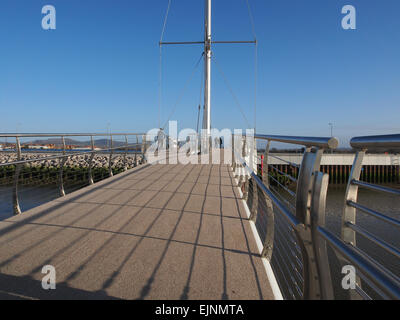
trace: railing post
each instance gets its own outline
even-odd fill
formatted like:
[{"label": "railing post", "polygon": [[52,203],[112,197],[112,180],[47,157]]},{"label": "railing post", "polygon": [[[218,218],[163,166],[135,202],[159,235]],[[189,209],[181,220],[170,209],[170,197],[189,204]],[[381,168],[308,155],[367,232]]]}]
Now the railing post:
[{"label": "railing post", "polygon": [[261,256],[265,258],[269,261],[271,260],[273,252],[273,248],[275,232],[275,219],[272,200],[264,193],[263,194],[263,200],[259,201],[264,201],[266,208],[266,234],[263,246],[263,250],[261,254]]},{"label": "railing post", "polygon": [[243,178],[243,201],[244,199],[247,203],[248,199],[249,191],[249,187],[250,179],[248,179],[247,175],[244,174],[242,180]]},{"label": "railing post", "polygon": [[[311,227],[313,247],[317,270],[313,271],[318,275],[319,281],[318,287],[319,285],[320,298],[326,300],[330,300],[334,299],[333,288],[328,255],[327,250],[327,243],[319,234],[318,227],[325,227],[326,213],[326,201],[329,182],[329,175],[321,172],[315,172],[314,177],[311,210]],[[316,296],[311,298],[318,298]]]},{"label": "railing post", "polygon": [[262,173],[262,180],[268,189],[269,187],[269,157],[271,141],[269,139],[266,146],[266,147],[264,159],[263,168],[265,168],[266,173],[265,176],[263,171]]},{"label": "railing post", "polygon": [[136,134],[136,138],[135,153],[135,157],[134,159],[135,163],[135,167],[139,166],[138,165],[138,159],[137,154],[139,142],[138,141],[138,137]]},{"label": "railing post", "polygon": [[[14,182],[13,191],[13,211],[14,215],[22,214],[21,213],[21,211],[19,203],[18,194],[18,187],[19,177],[22,165],[23,164],[17,164],[15,170]],[[21,149],[19,137],[16,137],[16,146],[17,160],[20,161],[21,159]]]},{"label": "railing post", "polygon": [[232,134],[231,137],[231,154],[232,152],[231,161],[231,168],[234,173],[235,169],[235,160],[234,143],[234,134]]},{"label": "railing post", "polygon": [[239,175],[238,174],[239,168],[238,170],[239,162],[237,158],[236,152],[239,152],[239,148],[240,142],[237,135],[234,134],[233,137],[234,141],[233,146],[234,159],[233,164],[233,175],[235,179],[238,179]]},{"label": "railing post", "polygon": [[110,136],[110,147],[109,164],[109,177],[112,177],[113,176],[112,165],[113,147],[113,139],[111,134]]},{"label": "railing post", "polygon": [[359,180],[362,168],[363,159],[365,155],[365,151],[358,151],[355,157],[348,182],[345,196],[345,200],[342,218],[342,230],[341,232],[342,240],[355,246],[356,246],[356,232],[345,225],[349,222],[355,225],[356,221],[356,208],[352,207],[348,205],[348,201],[357,202],[358,194],[358,186],[351,183],[354,180]]},{"label": "railing post", "polygon": [[[271,201],[270,197],[263,192],[263,199],[258,201],[264,202],[266,209],[266,235],[265,239],[262,253],[262,257],[265,257],[269,261],[271,260],[273,252],[274,245],[275,227],[275,218],[272,200]],[[271,142],[269,139],[266,146],[263,167],[265,167],[266,173],[262,172],[262,181],[269,190],[269,155]]]},{"label": "railing post", "polygon": [[252,205],[250,209],[250,216],[249,220],[253,221],[254,223],[256,220],[256,219],[259,207],[258,190],[258,186],[254,179],[251,179],[252,186],[253,190],[252,197]]},{"label": "railing post", "polygon": [[89,166],[88,179],[89,185],[95,184],[94,183],[92,170],[93,168],[93,162],[95,155],[95,148],[94,143],[93,136],[91,136],[91,152],[92,150],[89,161]]},{"label": "railing post", "polygon": [[146,135],[143,135],[142,138],[142,149],[141,147],[142,151],[141,149],[142,153],[142,162],[143,164],[146,163],[146,159],[145,155],[146,151]]},{"label": "railing post", "polygon": [[[239,188],[242,190],[243,194],[243,199],[246,199],[247,201],[247,195],[245,186],[246,186],[247,181],[246,177],[247,177],[244,167],[243,163],[240,163],[239,166]],[[242,149],[240,151],[242,161],[246,161],[247,152],[246,139],[245,137],[241,136],[242,145]]]},{"label": "railing post", "polygon": [[[63,157],[59,162],[60,166],[59,171],[59,193],[61,197],[65,196],[64,184],[63,177],[63,172],[66,160],[68,159],[65,157]],[[63,151],[62,150],[63,156],[67,155],[66,154],[66,149],[65,138],[63,135],[61,138],[62,141]]]},{"label": "railing post", "polygon": [[296,234],[301,249],[303,262],[303,276],[304,280],[303,295],[303,299],[323,299],[323,292],[321,286],[321,277],[317,263],[317,258],[313,234],[313,222],[312,218],[311,205],[313,198],[315,177],[314,179],[314,173],[319,171],[323,150],[318,148],[315,149],[308,147],[304,153],[299,175],[296,196],[296,218],[305,226],[294,230]]},{"label": "railing post", "polygon": [[[349,178],[345,195],[345,200],[342,217],[342,223],[341,236],[343,241],[352,245],[355,247],[356,245],[356,232],[347,226],[347,223],[356,224],[357,209],[348,205],[349,201],[357,202],[358,194],[358,186],[352,183],[353,180],[359,180],[361,175],[362,167],[362,163],[365,156],[365,150],[357,152],[354,160]],[[359,299],[359,295],[353,290],[349,290],[349,298],[353,300]],[[357,274],[356,279],[356,283],[359,288],[362,286],[361,281],[359,276]],[[340,259],[345,263],[346,263],[344,259]]]},{"label": "railing post", "polygon": [[127,169],[127,161],[128,145],[128,139],[126,135],[125,136],[125,147],[124,162],[124,171],[127,171],[128,167]]}]

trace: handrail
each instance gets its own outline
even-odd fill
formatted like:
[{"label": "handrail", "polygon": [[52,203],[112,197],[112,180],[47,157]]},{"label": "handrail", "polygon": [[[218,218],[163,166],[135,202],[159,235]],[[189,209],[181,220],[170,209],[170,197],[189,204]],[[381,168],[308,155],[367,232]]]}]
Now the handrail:
[{"label": "handrail", "polygon": [[[285,298],[319,299],[329,299],[333,297],[333,290],[329,268],[326,247],[323,241],[314,242],[309,240],[317,238],[316,225],[325,225],[325,205],[328,181],[327,175],[319,172],[321,157],[324,149],[335,148],[339,145],[336,138],[303,137],[263,135],[246,136],[238,134],[232,136],[232,155],[234,160],[232,166],[233,171],[239,182],[239,187],[244,188],[243,197],[245,201],[252,200],[249,208],[251,213],[250,220],[259,226],[257,230],[263,234],[264,244],[262,256],[270,261],[273,269],[278,275],[277,280]],[[305,147],[300,167],[296,164],[296,170],[300,169],[297,178],[290,176],[288,172],[284,172],[275,167],[276,177],[268,173],[271,142],[280,142],[299,145]],[[267,172],[260,178],[253,164],[257,158],[256,139],[268,141],[264,159],[264,167]],[[290,256],[280,250],[286,250],[291,248],[299,254],[300,270],[292,266],[296,265],[291,261],[284,262],[281,257],[285,256],[290,260]],[[294,207],[290,202],[286,203],[279,195],[279,190],[287,190],[295,202]],[[297,187],[296,193],[285,186],[283,178],[288,179],[291,183],[295,183]],[[300,285],[293,276],[299,272],[302,280]],[[258,199],[258,189],[264,195],[262,200]],[[293,242],[289,243],[284,234],[289,235]],[[252,189],[248,187],[252,178]],[[260,228],[260,224],[266,230]]]},{"label": "handrail", "polygon": [[[88,181],[89,185],[94,184],[93,173],[93,164],[95,155],[108,153],[108,176],[112,178],[113,174],[112,164],[113,154],[114,150],[124,150],[123,163],[125,172],[128,169],[127,164],[127,154],[130,147],[135,147],[135,166],[138,166],[137,155],[138,151],[142,154],[142,163],[146,163],[146,157],[145,155],[147,142],[145,138],[146,134],[130,133],[108,133],[104,134],[100,133],[59,133],[49,134],[45,133],[35,134],[34,133],[24,134],[11,133],[9,134],[0,134],[0,137],[11,137],[15,138],[15,147],[14,151],[17,156],[17,160],[0,164],[0,168],[3,167],[15,166],[13,193],[13,200],[14,214],[20,214],[19,196],[18,187],[20,174],[24,165],[30,163],[34,163],[57,159],[59,161],[58,176],[59,194],[61,197],[65,195],[63,175],[65,162],[68,158],[73,157],[90,155],[88,162]],[[21,138],[29,138],[50,137],[60,137],[62,146],[62,154],[59,154],[22,160]],[[87,151],[67,152],[65,140],[65,137],[86,137],[90,138],[91,150]],[[108,148],[100,149],[95,149],[95,142],[93,137],[98,136],[110,137],[110,144]],[[113,145],[113,137],[117,136],[124,137],[125,142],[115,148]],[[128,144],[128,136],[132,136],[136,137],[136,143]],[[141,143],[139,143],[138,135],[142,137]],[[138,146],[141,146],[140,151],[138,150]]]},{"label": "handrail", "polygon": [[[400,285],[399,278],[369,255],[356,244],[357,233],[367,241],[371,241],[387,254],[397,259],[400,257],[400,249],[366,228],[356,224],[356,209],[386,223],[392,227],[399,227],[400,221],[358,203],[358,188],[362,187],[372,191],[399,196],[400,190],[360,181],[363,160],[367,147],[382,148],[400,148],[400,135],[352,138],[352,146],[360,149],[356,155],[348,182],[342,219],[342,238],[337,237],[324,227],[327,175],[318,172],[322,150],[338,146],[337,138],[314,138],[261,135],[255,134],[254,138],[268,141],[265,153],[264,168],[267,172],[265,181],[260,179],[255,171],[248,164],[251,159],[246,145],[233,153],[236,159],[242,159],[233,165],[235,176],[239,177],[239,185],[245,189],[244,200],[253,199],[249,203],[252,221],[256,222],[258,208],[257,189],[261,190],[265,197],[272,203],[273,219],[267,216],[266,237],[263,253],[267,252],[266,256],[273,264],[275,255],[283,259],[280,250],[284,250],[281,243],[287,241],[282,236],[282,220],[278,225],[276,236],[281,236],[280,240],[274,241],[274,220],[282,216],[286,219],[288,227],[294,231],[301,250],[304,287],[300,298],[325,298],[330,296],[332,287],[329,271],[330,267],[326,250],[326,246],[333,248],[343,262],[352,263],[358,272],[354,290],[349,291],[351,298],[361,297],[365,299],[371,298],[368,290],[374,291],[376,295],[386,298],[400,299]],[[280,142],[306,146],[296,179],[290,179],[293,170],[281,169],[269,164],[271,142]],[[296,270],[290,270],[291,261],[285,266],[275,258],[278,272],[279,284],[288,290],[287,297],[295,299],[297,283],[291,283],[291,279]],[[287,188],[281,182],[288,178],[291,184],[296,183],[296,202],[294,206],[277,197],[273,188]],[[252,197],[247,194],[249,179],[252,179]],[[248,138],[242,135],[242,139],[232,139],[236,144]],[[326,183],[322,188],[322,177]],[[272,171],[278,175],[270,176]],[[362,288],[368,284],[369,288]]]},{"label": "handrail", "polygon": [[119,147],[109,148],[107,149],[93,150],[78,152],[71,152],[67,154],[57,155],[38,158],[29,159],[16,161],[5,163],[0,163],[0,167],[14,165],[18,165],[27,163],[38,162],[49,160],[68,158],[72,156],[78,156],[90,154],[102,153],[106,153],[115,150],[124,149],[128,147],[137,146],[141,146],[140,142],[139,144],[135,143],[136,144],[124,145],[123,145]]},{"label": "handrail", "polygon": [[0,133],[0,137],[11,138],[17,138],[15,137],[22,138],[43,137],[76,137],[105,136],[142,136],[146,134],[144,133],[20,133],[22,134],[14,133]]},{"label": "handrail", "polygon": [[355,137],[351,139],[350,144],[353,148],[358,150],[375,148],[396,149],[400,149],[400,134],[392,134],[390,135],[383,135],[369,136],[365,136]]},{"label": "handrail", "polygon": [[328,231],[323,228],[317,227],[319,232],[327,241],[331,246],[352,263],[358,267],[370,280],[392,298],[395,299],[400,299],[400,283],[386,272],[384,272],[375,266],[376,264],[366,259],[355,250],[354,247],[346,243],[338,238]]},{"label": "handrail", "polygon": [[305,146],[306,147],[315,147],[332,149],[336,149],[339,144],[338,139],[333,137],[328,138],[326,137],[311,137],[291,136],[269,135],[256,134],[253,136],[257,139],[279,142]]}]

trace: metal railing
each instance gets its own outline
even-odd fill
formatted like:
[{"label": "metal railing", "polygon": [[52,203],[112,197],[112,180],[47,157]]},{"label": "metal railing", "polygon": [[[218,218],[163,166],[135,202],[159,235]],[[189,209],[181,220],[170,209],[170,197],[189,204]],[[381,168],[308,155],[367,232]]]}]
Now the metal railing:
[{"label": "metal railing", "polygon": [[[25,165],[42,163],[50,168],[49,161],[56,160],[56,169],[58,176],[58,192],[61,197],[66,195],[64,186],[65,172],[64,172],[66,163],[69,158],[78,157],[82,157],[87,163],[87,185],[93,184],[96,179],[93,173],[95,157],[101,155],[108,155],[108,178],[113,176],[112,160],[115,154],[119,151],[123,158],[123,171],[128,170],[127,161],[129,149],[134,149],[134,166],[147,161],[145,156],[147,145],[145,134],[137,133],[72,133],[66,134],[62,133],[56,134],[47,134],[42,133],[38,134],[0,134],[0,139],[15,139],[13,143],[7,142],[11,147],[7,149],[3,149],[0,154],[15,154],[16,161],[8,161],[4,163],[0,163],[0,169],[9,169],[13,173],[12,195],[13,214],[21,214],[20,199],[20,192],[19,188],[20,180],[24,178],[20,175]],[[25,159],[21,145],[21,139],[31,139],[34,138],[54,138],[59,139],[57,145],[60,147],[55,150],[48,149],[40,150],[40,153],[45,153],[48,155]],[[77,137],[81,138],[88,137],[90,140],[90,147],[88,151],[83,151],[78,147],[74,149],[67,148],[66,137]],[[95,147],[95,137],[104,137],[108,139],[108,147],[101,149]],[[123,142],[118,141],[120,146],[114,146],[115,137],[123,138]],[[27,154],[37,153],[39,150],[23,150]],[[134,137],[136,143],[129,143],[128,139]],[[84,186],[80,181],[77,185]],[[138,153],[142,155],[139,161]],[[7,170],[4,175],[7,177]],[[24,191],[28,193],[29,189]],[[8,183],[10,179],[6,179]]]},{"label": "metal railing", "polygon": [[[321,157],[324,151],[339,146],[336,138],[316,138],[255,135],[254,140],[239,135],[232,138],[233,169],[251,213],[250,219],[254,222],[263,244],[262,256],[270,262],[282,294],[285,299],[331,299],[335,297],[333,280],[328,252],[328,246],[340,257],[341,261],[354,266],[357,276],[357,282],[354,290],[350,290],[350,298],[371,298],[367,291],[362,289],[362,284],[367,286],[383,298],[400,299],[400,278],[372,258],[356,244],[356,234],[368,239],[395,257],[399,259],[399,249],[355,223],[355,217],[357,209],[396,228],[400,227],[400,221],[357,203],[357,193],[359,187],[400,196],[399,190],[358,181],[364,153],[363,139],[375,147],[392,148],[400,148],[400,135],[377,139],[369,138],[353,138],[352,147],[363,149],[357,152],[348,186],[342,220],[342,233],[341,237],[328,230],[325,224],[326,216],[325,210],[329,179],[328,175],[320,172]],[[285,168],[269,164],[269,159],[276,157],[270,152],[271,144],[277,142],[306,147],[300,164],[282,160],[286,162]],[[254,162],[257,157],[257,142],[264,139],[266,145],[260,172],[255,169]]]},{"label": "metal railing", "polygon": [[[330,258],[328,251],[334,252],[342,265],[350,265],[356,270],[355,289],[347,291],[350,299],[369,298],[400,299],[400,280],[398,274],[386,263],[380,261],[361,244],[366,242],[372,244],[394,259],[392,265],[399,266],[400,252],[398,244],[386,240],[382,236],[360,224],[356,218],[358,212],[374,221],[383,223],[397,232],[400,227],[398,215],[388,214],[359,201],[359,189],[365,189],[374,194],[378,193],[395,197],[400,196],[400,190],[384,186],[364,182],[360,180],[364,155],[369,148],[400,150],[400,135],[365,137],[358,137],[351,140],[352,147],[357,149],[346,191],[341,219],[341,234],[335,234],[326,225],[326,202],[330,175],[320,172],[321,157],[326,150],[336,148],[339,141],[335,138],[298,137],[266,135],[244,136],[235,134],[232,138],[232,168],[250,211],[250,220],[254,223],[263,244],[262,257],[269,261],[276,278],[283,297],[287,299],[331,299],[335,297],[334,283]],[[76,156],[85,156],[88,168],[87,184],[93,184],[96,179],[93,174],[94,157],[100,154],[106,154],[108,158],[108,177],[113,175],[112,166],[112,158],[120,149],[125,171],[129,148],[135,148],[135,164],[139,165],[138,152],[142,157],[142,163],[146,162],[145,154],[148,146],[144,134],[126,133],[120,134],[11,134],[0,136],[15,139],[14,151],[17,160],[0,164],[0,168],[12,168],[13,174],[12,194],[14,214],[21,213],[19,201],[20,192],[19,187],[22,169],[28,164],[37,162],[44,163],[50,160],[56,160],[57,181],[59,197],[65,195],[64,183],[66,159]],[[22,158],[21,140],[35,137],[55,137],[61,140],[60,154],[28,159]],[[277,157],[271,150],[271,144],[282,143],[299,146],[304,149],[301,161],[296,163]],[[68,151],[65,137],[90,137],[91,148],[87,151]],[[109,146],[104,149],[96,150],[94,137],[109,136]],[[260,170],[257,149],[257,142],[265,143],[265,151],[262,157]],[[113,143],[119,135],[125,142],[115,147]],[[287,165],[281,166],[273,163],[271,159],[277,158]],[[129,144],[128,137],[136,138],[136,143]]]},{"label": "metal railing", "polygon": [[[318,171],[324,150],[338,147],[338,141],[334,138],[296,137],[261,135],[255,135],[253,143],[244,137],[234,137],[234,154],[233,169],[244,192],[244,196],[248,203],[251,214],[250,218],[255,224],[264,246],[262,256],[269,260],[284,298],[289,299],[332,299],[333,295],[326,248],[325,244],[317,238],[317,226],[324,225],[324,216],[325,202],[329,176]],[[286,162],[292,169],[285,172],[274,165],[269,164],[270,157],[275,157],[270,152],[271,142],[285,143],[305,147],[301,164]],[[254,158],[256,151],[257,140],[267,142],[262,166],[263,170],[261,179],[254,167]]]},{"label": "metal railing", "polygon": [[[328,234],[326,230],[321,230],[321,233],[328,242],[340,255],[342,259],[349,262],[356,268],[358,277],[357,276],[356,290],[352,291],[353,298],[361,297],[367,299],[378,297],[386,299],[400,299],[400,277],[396,275],[387,267],[382,265],[376,258],[372,257],[366,248],[358,245],[357,237],[362,239],[382,250],[396,260],[395,264],[400,265],[400,244],[394,245],[382,239],[382,236],[375,235],[374,230],[369,230],[358,223],[357,213],[367,216],[377,223],[382,222],[385,224],[385,230],[393,229],[397,233],[400,228],[400,220],[395,217],[359,203],[358,197],[360,188],[385,195],[391,195],[396,197],[400,197],[400,189],[395,189],[384,186],[364,182],[360,180],[364,157],[368,149],[395,149],[400,150],[400,134],[396,135],[357,137],[351,139],[350,143],[353,148],[357,150],[346,191],[342,219],[341,239]],[[397,212],[398,217],[400,212]]]}]

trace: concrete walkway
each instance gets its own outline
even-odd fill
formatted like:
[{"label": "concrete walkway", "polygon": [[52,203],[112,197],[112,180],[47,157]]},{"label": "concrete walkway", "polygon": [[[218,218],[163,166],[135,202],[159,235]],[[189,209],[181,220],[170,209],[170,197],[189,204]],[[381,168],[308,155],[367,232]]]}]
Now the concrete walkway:
[{"label": "concrete walkway", "polygon": [[[272,291],[249,224],[243,203],[239,198],[232,174],[227,165],[145,165],[131,170],[100,182],[19,215],[0,222],[0,299],[14,298],[33,299],[273,299]],[[41,288],[42,267],[49,264],[56,268],[57,290],[45,290]]]}]

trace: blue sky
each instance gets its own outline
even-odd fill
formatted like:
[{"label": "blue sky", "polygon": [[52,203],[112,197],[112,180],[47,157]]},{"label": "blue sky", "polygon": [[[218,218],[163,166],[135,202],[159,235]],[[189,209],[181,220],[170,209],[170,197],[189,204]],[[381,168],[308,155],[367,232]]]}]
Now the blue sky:
[{"label": "blue sky", "polygon": [[[105,132],[108,126],[115,132],[145,131],[158,125],[159,61],[159,41],[168,0],[80,0],[1,0],[0,6],[0,132]],[[345,141],[351,136],[360,135],[396,133],[400,132],[400,2],[396,0],[279,0],[249,0],[253,13],[259,46],[258,59],[257,131],[261,133],[293,135],[330,135],[329,122],[334,122],[334,135]],[[212,74],[212,126],[219,128],[248,128],[218,69],[225,74],[251,126],[254,124],[254,47],[250,45],[217,45],[212,49],[219,68],[214,63]],[[163,47],[162,120],[166,120],[202,52],[202,46]],[[253,40],[252,31],[245,0],[213,0],[213,40]],[[173,0],[164,37],[165,41],[203,40],[203,0]],[[178,120],[180,127],[196,127],[197,109],[199,102],[202,66],[200,65],[171,119]],[[341,25],[341,8],[348,3],[357,8],[357,30],[342,30]],[[42,5],[53,4],[57,11],[57,30],[45,31],[41,28]]]}]

